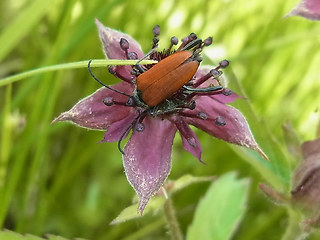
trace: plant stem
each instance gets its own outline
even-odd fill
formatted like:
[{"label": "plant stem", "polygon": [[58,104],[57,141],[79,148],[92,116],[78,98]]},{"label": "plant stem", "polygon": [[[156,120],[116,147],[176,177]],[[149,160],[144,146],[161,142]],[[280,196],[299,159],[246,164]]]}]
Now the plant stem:
[{"label": "plant stem", "polygon": [[177,220],[175,212],[172,201],[168,196],[165,189],[163,187],[162,190],[163,192],[165,199],[166,197],[166,201],[164,205],[164,212],[168,225],[170,229],[171,235],[173,240],[183,240],[183,236]]},{"label": "plant stem", "polygon": [[[11,76],[0,79],[0,87],[6,85],[10,83],[16,82],[28,77],[29,77],[42,73],[59,70],[66,69],[87,68],[89,60],[83,60],[85,61],[74,62],[54,65],[42,67],[24,72]],[[92,61],[91,67],[104,67],[108,65],[132,65],[136,64],[137,60],[127,60],[109,59],[105,60],[101,59],[96,59]],[[156,61],[150,60],[144,60],[139,64],[149,64],[156,63]]]}]

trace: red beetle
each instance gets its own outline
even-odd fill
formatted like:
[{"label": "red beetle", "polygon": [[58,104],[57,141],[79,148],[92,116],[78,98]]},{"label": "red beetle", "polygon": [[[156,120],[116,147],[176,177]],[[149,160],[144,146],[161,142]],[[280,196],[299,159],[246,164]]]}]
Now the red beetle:
[{"label": "red beetle", "polygon": [[[143,118],[147,115],[155,116],[168,114],[180,111],[186,108],[195,109],[195,101],[191,99],[195,93],[204,93],[222,90],[223,86],[212,86],[205,88],[194,88],[188,85],[197,71],[201,60],[200,54],[202,47],[211,44],[211,37],[204,41],[195,37],[195,33],[189,36],[189,40],[183,45],[177,51],[170,55],[170,51],[172,44],[167,52],[168,56],[166,56],[156,64],[147,70],[139,64],[144,59],[154,54],[157,47],[158,40],[157,36],[160,34],[154,32],[153,49],[148,53],[133,66],[134,74],[138,76],[132,81],[127,80],[135,85],[135,89],[132,96],[106,85],[96,78],[90,70],[91,59],[88,64],[88,69],[91,76],[102,85],[111,90],[128,97],[127,106],[139,106],[142,110],[138,116],[123,134],[118,143],[119,150],[123,153],[120,144],[126,133],[137,123],[141,124],[135,127],[137,131],[144,131],[144,126],[142,123]],[[227,67],[228,63],[225,59],[218,67],[212,70],[211,76],[220,75],[219,68]],[[130,60],[128,51],[129,45],[127,40],[121,38],[120,46],[126,53]],[[107,98],[103,102],[108,106],[113,105],[113,99]],[[172,37],[171,43],[176,40]],[[192,37],[190,41],[190,36]]]}]

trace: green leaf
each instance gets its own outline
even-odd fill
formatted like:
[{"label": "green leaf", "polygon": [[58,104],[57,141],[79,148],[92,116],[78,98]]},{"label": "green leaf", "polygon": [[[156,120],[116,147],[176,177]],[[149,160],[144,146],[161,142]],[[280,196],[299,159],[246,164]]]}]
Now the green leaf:
[{"label": "green leaf", "polygon": [[[169,194],[173,194],[187,187],[192,184],[197,183],[199,183],[208,181],[212,181],[216,178],[214,177],[197,177],[189,175],[185,175],[175,181],[169,181],[165,184],[164,188],[165,187]],[[118,224],[123,222],[141,217],[137,212],[137,210],[138,204],[136,203],[122,210],[122,212],[109,224]],[[157,195],[151,199],[143,213],[144,215],[150,212],[155,212],[157,211],[164,205],[165,201],[164,197],[161,195]]]},{"label": "green leaf", "polygon": [[30,31],[42,17],[50,8],[52,2],[45,0],[37,0],[35,1],[30,1],[29,4],[26,4],[26,8],[16,16],[12,22],[5,28],[0,36],[0,46],[1,44],[0,53],[0,61],[21,41],[23,37],[29,33]]},{"label": "green leaf", "polygon": [[[52,234],[47,234],[46,233],[45,238],[43,238],[33,235],[27,234],[23,235],[12,231],[6,230],[2,231],[0,231],[0,239],[7,240],[68,240],[68,239],[60,236],[50,235]],[[76,238],[72,238],[75,240],[83,240],[85,239]]]},{"label": "green leaf", "polygon": [[249,181],[246,179],[236,179],[236,174],[233,172],[224,175],[214,182],[210,187],[205,196],[198,205],[192,224],[188,229],[187,238],[189,240],[195,239],[208,240],[223,240],[230,239],[237,227],[244,214],[245,213],[249,187]]}]

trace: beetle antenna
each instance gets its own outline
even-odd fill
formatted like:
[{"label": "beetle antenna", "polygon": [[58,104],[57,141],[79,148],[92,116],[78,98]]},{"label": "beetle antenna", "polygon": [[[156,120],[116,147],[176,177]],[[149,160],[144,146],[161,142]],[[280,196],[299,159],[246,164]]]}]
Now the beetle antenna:
[{"label": "beetle antenna", "polygon": [[[123,155],[125,154],[123,149],[121,147],[121,143],[124,138],[126,135],[136,123],[139,118],[145,114],[146,114],[146,111],[142,111],[144,112],[140,112],[138,116],[134,119],[124,132],[122,134],[120,137],[119,141],[118,142],[118,149]],[[144,115],[143,119],[145,117]]]},{"label": "beetle antenna", "polygon": [[88,63],[88,71],[91,76],[99,83],[103,86],[110,90],[111,90],[118,93],[126,96],[131,97],[131,95],[129,95],[123,92],[113,88],[107,85],[102,82],[92,73],[90,65],[91,65],[92,59],[90,59]]},{"label": "beetle antenna", "polygon": [[[118,149],[120,152],[121,153],[124,155],[125,154],[123,149],[121,147],[121,143],[125,136],[130,130],[133,126],[137,119],[135,119],[129,126],[122,134],[120,137],[119,141],[118,142]],[[139,114],[138,118],[140,116]]]},{"label": "beetle antenna", "polygon": [[155,52],[158,47],[159,46],[154,46],[149,52],[140,59],[139,59],[135,65],[135,66],[140,72],[141,73],[145,72],[145,71],[139,63],[143,60],[150,56],[151,54]]}]

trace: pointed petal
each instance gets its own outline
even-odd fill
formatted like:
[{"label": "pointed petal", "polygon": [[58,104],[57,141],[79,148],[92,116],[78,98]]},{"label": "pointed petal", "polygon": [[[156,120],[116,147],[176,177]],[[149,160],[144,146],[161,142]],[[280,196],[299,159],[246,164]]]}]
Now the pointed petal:
[{"label": "pointed petal", "polygon": [[175,122],[177,129],[178,129],[181,136],[183,142],[183,146],[185,150],[189,152],[197,158],[199,159],[199,161],[203,163],[201,159],[201,156],[202,150],[200,142],[196,135],[188,125],[188,124],[184,122],[183,118],[176,118]]},{"label": "pointed petal", "polygon": [[[130,36],[126,34],[112,29],[104,26],[100,21],[96,19],[96,24],[98,28],[99,34],[100,39],[102,43],[104,52],[107,58],[112,59],[127,59],[125,52],[120,47],[120,39],[125,38],[129,43],[129,47],[128,52],[134,52],[138,54],[138,58],[142,58],[144,55],[138,42]],[[114,69],[119,75],[129,79],[133,78],[131,73],[133,67],[129,66],[118,66]]]},{"label": "pointed petal", "polygon": [[247,122],[243,115],[236,109],[230,106],[221,103],[207,96],[202,96],[197,98],[196,103],[196,108],[193,110],[188,110],[184,112],[195,115],[201,116],[203,118],[197,117],[187,117],[186,122],[195,126],[210,134],[215,137],[225,141],[252,149],[260,153],[264,157],[266,157],[256,142],[251,132]]},{"label": "pointed petal", "polygon": [[173,140],[176,130],[174,124],[167,120],[162,120],[158,118],[146,117],[143,122],[145,129],[141,132],[134,131],[124,150],[125,154],[123,158],[125,170],[128,180],[135,190],[139,197],[139,203],[138,212],[142,213],[151,196],[160,188],[166,179],[171,169],[171,155]]},{"label": "pointed petal", "polygon": [[290,13],[286,15],[286,17],[293,16],[300,16],[306,18],[310,20],[320,20],[320,1],[318,0],[302,0],[297,6],[292,9]]},{"label": "pointed petal", "polygon": [[[116,105],[110,106],[106,106],[102,101],[107,97],[113,97],[116,101],[123,102],[127,101],[127,97],[118,93],[116,93],[108,89],[104,88],[99,88],[96,92],[81,100],[68,111],[61,114],[56,118],[52,122],[52,123],[60,121],[70,121],[82,127],[91,129],[102,130],[106,130],[112,123],[120,120],[126,117],[131,113],[135,111],[134,108],[123,106]],[[116,89],[130,94],[133,92],[133,86],[125,82],[121,82],[112,86]]]}]

